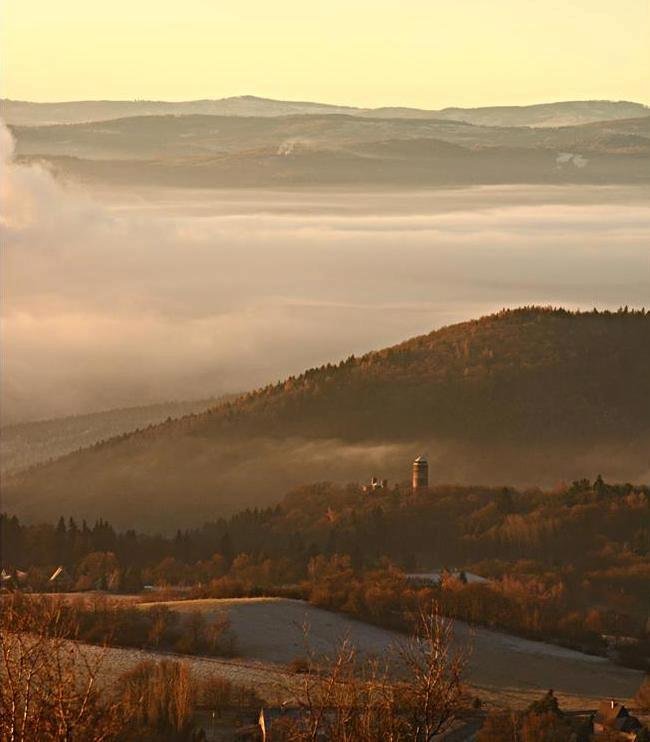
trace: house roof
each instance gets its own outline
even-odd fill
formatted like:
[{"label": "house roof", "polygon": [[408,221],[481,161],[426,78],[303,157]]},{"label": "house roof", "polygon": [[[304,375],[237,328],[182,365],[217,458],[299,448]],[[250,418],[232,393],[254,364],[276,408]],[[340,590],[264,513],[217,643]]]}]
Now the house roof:
[{"label": "house roof", "polygon": [[615,720],[614,724],[614,728],[619,731],[624,732],[633,732],[641,728],[642,726],[641,722],[637,718],[632,716],[624,717]]},{"label": "house roof", "polygon": [[0,571],[0,583],[7,583],[11,582],[15,580],[19,583],[22,583],[26,581],[28,577],[28,573],[17,569],[8,572],[5,568]]},{"label": "house roof", "polygon": [[598,711],[596,715],[596,720],[603,722],[612,721],[622,716],[628,716],[628,711],[622,704],[614,700],[602,700],[599,705]]},{"label": "house roof", "polygon": [[628,709],[622,704],[614,700],[606,700],[600,702],[598,711],[594,719],[595,722],[619,731],[633,731],[640,728],[641,724],[637,718],[630,715]]},{"label": "house roof", "polygon": [[49,581],[54,581],[62,577],[66,577],[68,575],[67,574],[63,566],[59,566],[54,572],[49,579]]}]

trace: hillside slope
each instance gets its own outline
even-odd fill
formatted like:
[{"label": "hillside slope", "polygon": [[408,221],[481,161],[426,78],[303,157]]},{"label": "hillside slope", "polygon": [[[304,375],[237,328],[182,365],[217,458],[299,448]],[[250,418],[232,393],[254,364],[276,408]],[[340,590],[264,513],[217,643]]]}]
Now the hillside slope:
[{"label": "hillside slope", "polygon": [[83,447],[91,446],[99,441],[162,422],[168,418],[177,418],[209,408],[229,398],[225,397],[191,401],[170,402],[129,408],[115,409],[88,414],[3,425],[0,431],[0,471],[9,472],[24,468],[59,457]]},{"label": "hillside slope", "polygon": [[623,430],[628,435],[650,431],[650,313],[581,314],[532,308],[506,312],[476,321],[454,325],[335,366],[323,367],[243,397],[240,401],[201,417],[193,426],[194,434],[239,432],[276,435],[325,436],[356,440],[402,439],[437,434],[471,440],[536,441],[583,438],[617,437]]},{"label": "hillside slope", "polygon": [[12,127],[18,155],[52,155],[99,159],[155,159],[210,156],[267,149],[287,158],[296,150],[347,150],[358,145],[388,141],[440,141],[464,147],[500,147],[560,151],[567,150],[586,154],[632,152],[647,153],[650,145],[650,116],[556,128],[503,127],[442,120],[363,118],[346,115],[312,115],[273,117],[250,117],[190,115],[186,116],[137,116],[108,121],[53,126]]},{"label": "hillside slope", "polygon": [[507,312],[445,328],[387,349],[309,371],[243,397],[230,404],[115,439],[4,481],[4,508],[23,516],[56,517],[62,512],[81,517],[106,516],[118,525],[147,527],[189,524],[246,506],[272,503],[289,487],[312,480],[359,480],[376,473],[402,479],[408,476],[409,460],[422,450],[429,451],[433,481],[477,482],[501,484],[549,484],[598,472],[615,480],[644,481],[649,476],[650,406],[650,313],[573,313],[532,308]]},{"label": "hillside slope", "polygon": [[312,102],[275,100],[248,95],[225,98],[175,102],[163,101],[74,101],[54,103],[39,103],[6,99],[0,100],[0,114],[7,123],[25,125],[98,121],[133,116],[205,114],[203,115],[258,116],[271,117],[298,114],[344,114],[360,116],[379,116],[385,118],[442,118],[480,124],[503,126],[558,126],[646,115],[650,114],[648,107],[638,103],[626,101],[569,101],[520,106],[505,106],[427,110],[405,107],[387,107],[372,109]]},{"label": "hillside slope", "polygon": [[650,117],[550,128],[478,126],[467,123],[434,119],[380,118],[321,114],[277,117],[191,116],[142,116],[82,124],[12,128],[18,157],[23,161],[46,161],[60,177],[123,185],[152,185],[194,187],[265,187],[341,185],[373,185],[426,186],[505,183],[647,183],[650,178]]},{"label": "hillside slope", "polygon": [[289,157],[268,149],[209,157],[150,160],[98,160],[53,156],[25,156],[21,162],[43,164],[58,178],[87,185],[131,187],[211,188],[217,189],[258,188],[284,189],[336,187],[348,189],[402,188],[411,189],[484,185],[534,184],[539,185],[647,185],[650,181],[650,154],[602,154],[590,159],[587,167],[583,166],[584,156],[574,153],[559,153],[555,151],[496,148],[474,152],[460,147],[455,155],[441,154],[431,150],[432,139],[425,143],[420,140],[423,145],[419,153],[401,153],[396,156],[369,156],[363,152],[335,150],[294,150]]}]

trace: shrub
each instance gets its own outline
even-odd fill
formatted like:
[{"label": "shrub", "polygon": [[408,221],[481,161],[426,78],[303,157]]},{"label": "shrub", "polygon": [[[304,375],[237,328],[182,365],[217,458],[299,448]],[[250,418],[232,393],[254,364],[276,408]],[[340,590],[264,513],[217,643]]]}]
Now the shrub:
[{"label": "shrub", "polygon": [[219,677],[211,677],[201,683],[198,689],[198,703],[200,707],[215,711],[219,716],[228,708],[256,708],[262,706],[262,700],[253,688],[235,685],[225,678]]},{"label": "shrub", "polygon": [[311,670],[310,664],[308,659],[304,657],[296,657],[288,663],[287,668],[291,673],[298,674],[309,674]]},{"label": "shrub", "polygon": [[197,698],[197,689],[186,665],[172,661],[164,660],[159,662],[144,661],[123,675],[118,684],[121,688],[121,701],[125,708],[129,710],[132,721],[126,738],[130,740],[191,740],[194,734],[193,719]]}]

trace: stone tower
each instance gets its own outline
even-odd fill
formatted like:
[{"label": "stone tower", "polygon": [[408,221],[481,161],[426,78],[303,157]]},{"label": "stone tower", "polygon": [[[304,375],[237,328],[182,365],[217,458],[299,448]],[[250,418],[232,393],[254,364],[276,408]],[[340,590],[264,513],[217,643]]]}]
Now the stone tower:
[{"label": "stone tower", "polygon": [[427,459],[423,456],[419,456],[414,461],[412,467],[412,490],[415,492],[423,490],[428,488],[428,464]]}]

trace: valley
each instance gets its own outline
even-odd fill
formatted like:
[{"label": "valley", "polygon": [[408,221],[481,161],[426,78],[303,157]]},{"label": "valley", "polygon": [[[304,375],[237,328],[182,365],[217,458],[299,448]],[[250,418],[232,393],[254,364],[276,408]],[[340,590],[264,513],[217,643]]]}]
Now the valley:
[{"label": "valley", "polygon": [[559,4],[494,0],[267,2],[29,0],[4,4],[0,26],[0,338],[0,742],[650,742],[650,120],[647,0],[571,0]]},{"label": "valley", "polygon": [[650,115],[646,106],[624,102],[571,102],[535,106],[429,111],[383,108],[376,111],[314,104],[271,101],[244,96],[238,99],[170,104],[150,102],[98,102],[50,104],[28,104],[5,100],[0,103],[0,112],[15,138],[18,163],[45,163],[59,178],[91,185],[122,187],[246,188],[369,187],[430,188],[506,184],[647,184],[650,158]]},{"label": "valley", "polygon": [[[387,349],[315,368],[242,396],[230,403],[111,439],[25,472],[3,478],[4,508],[26,518],[58,516],[67,512],[89,519],[105,517],[117,526],[153,529],[192,525],[248,507],[268,506],[293,487],[312,481],[355,481],[375,473],[400,483],[407,475],[408,462],[420,451],[430,452],[433,483],[479,483],[491,485],[551,486],[599,470],[608,480],[643,481],[647,480],[650,401],[647,353],[650,349],[648,313],[577,313],[528,307],[445,328]],[[182,500],[183,514],[173,511]],[[160,506],[152,514],[151,502]]]}]

